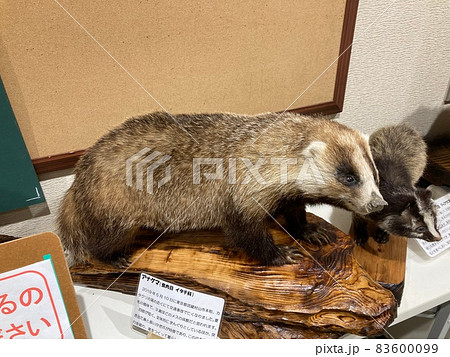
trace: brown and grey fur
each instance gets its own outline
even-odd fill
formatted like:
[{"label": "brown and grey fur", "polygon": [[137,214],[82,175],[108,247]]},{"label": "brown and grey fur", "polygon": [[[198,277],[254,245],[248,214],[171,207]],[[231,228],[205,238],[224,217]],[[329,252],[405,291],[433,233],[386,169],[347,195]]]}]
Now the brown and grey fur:
[{"label": "brown and grey fur", "polygon": [[373,157],[378,169],[380,177],[380,191],[388,205],[381,210],[363,217],[356,217],[354,223],[357,244],[363,244],[368,240],[367,227],[367,220],[374,222],[378,227],[374,236],[375,240],[380,243],[387,243],[390,234],[432,241],[440,240],[440,235],[437,230],[436,214],[430,191],[415,186],[422,175],[427,163],[427,147],[419,132],[406,125],[399,125],[381,128],[370,136],[369,142]]},{"label": "brown and grey fur", "polygon": [[427,146],[419,132],[408,125],[403,124],[399,125],[384,127],[379,129],[372,134],[369,139],[369,144],[373,157],[380,161],[384,159],[388,159],[398,163],[408,176],[407,182],[412,186],[416,185],[423,173],[427,163]]},{"label": "brown and grey fur", "polygon": [[[132,245],[134,232],[141,227],[162,231],[176,232],[190,230],[223,228],[233,246],[245,251],[249,257],[268,265],[282,264],[289,260],[286,251],[276,246],[269,232],[270,214],[285,213],[289,231],[298,238],[326,242],[326,235],[306,223],[304,208],[305,203],[330,203],[363,214],[380,209],[384,203],[377,187],[378,175],[373,162],[367,140],[356,131],[332,121],[319,118],[309,118],[287,113],[280,117],[273,113],[251,116],[231,114],[207,114],[175,115],[176,122],[166,113],[158,112],[129,119],[104,136],[85,153],[77,165],[75,180],[63,200],[58,217],[59,232],[64,246],[69,253],[70,263],[79,262],[91,257],[113,262],[121,261]],[[170,156],[171,179],[151,194],[126,185],[126,160],[145,148]],[[248,158],[254,164],[261,158],[298,158],[298,165],[289,165],[284,184],[280,182],[280,165],[262,165],[259,172],[266,182],[260,183],[253,179],[246,184],[247,169],[239,158]],[[200,184],[193,184],[193,158],[224,158],[224,180],[207,180],[202,176]],[[295,180],[305,158],[312,158],[324,180],[318,185],[315,179],[307,178],[300,184]],[[236,184],[230,184],[234,179],[229,177],[228,162],[236,157]],[[155,171],[155,183],[164,177],[164,168]],[[212,167],[203,166],[201,172],[216,172]],[[190,133],[198,142],[194,141],[186,132]],[[355,180],[349,184],[350,176]]]}]

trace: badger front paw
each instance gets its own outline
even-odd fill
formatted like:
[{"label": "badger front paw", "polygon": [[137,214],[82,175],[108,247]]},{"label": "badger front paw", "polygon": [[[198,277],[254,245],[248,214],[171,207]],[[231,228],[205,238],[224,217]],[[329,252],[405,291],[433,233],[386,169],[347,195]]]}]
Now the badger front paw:
[{"label": "badger front paw", "polygon": [[285,263],[283,264],[295,264],[304,256],[299,248],[300,247],[292,246],[279,246],[280,252],[284,258],[285,259]]},{"label": "badger front paw", "polygon": [[389,233],[384,230],[380,228],[377,228],[373,237],[376,242],[380,244],[386,244],[389,240]]},{"label": "badger front paw", "polygon": [[304,228],[300,236],[301,240],[320,246],[328,244],[332,241],[329,236],[330,232],[318,225],[313,223],[308,223]]},{"label": "badger front paw", "polygon": [[301,252],[298,247],[292,246],[276,246],[277,250],[277,254],[273,258],[268,261],[262,262],[265,266],[281,266],[289,264],[297,264],[298,262],[303,256]]},{"label": "badger front paw", "polygon": [[121,252],[122,253],[116,253],[108,258],[107,260],[106,258],[106,262],[114,266],[115,268],[120,269],[125,269],[129,268],[132,263],[130,259],[131,258],[129,254]]},{"label": "badger front paw", "polygon": [[360,246],[364,246],[367,242],[369,237],[368,236],[367,234],[355,234],[355,241],[356,245]]}]

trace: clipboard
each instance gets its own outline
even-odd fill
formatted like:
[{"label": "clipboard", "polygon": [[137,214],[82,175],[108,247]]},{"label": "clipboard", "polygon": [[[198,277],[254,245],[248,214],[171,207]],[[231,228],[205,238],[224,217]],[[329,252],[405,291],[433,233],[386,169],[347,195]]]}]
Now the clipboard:
[{"label": "clipboard", "polygon": [[65,258],[62,245],[58,236],[50,232],[40,234],[18,239],[0,244],[0,273],[6,272],[12,270],[41,261],[45,255],[50,254],[68,315],[72,328],[73,334],[76,339],[87,339],[85,327],[82,319],[70,273]]}]

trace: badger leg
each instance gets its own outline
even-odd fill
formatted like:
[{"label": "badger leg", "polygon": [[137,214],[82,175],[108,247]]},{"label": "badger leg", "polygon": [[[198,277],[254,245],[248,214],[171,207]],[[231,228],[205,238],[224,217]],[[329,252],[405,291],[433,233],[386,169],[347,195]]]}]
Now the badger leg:
[{"label": "badger leg", "polygon": [[307,224],[305,206],[303,202],[299,200],[294,200],[290,201],[281,207],[280,210],[284,217],[285,217],[286,223],[284,227],[289,234],[293,237],[300,240]]},{"label": "badger leg", "polygon": [[367,221],[363,218],[354,214],[353,217],[353,226],[355,243],[360,246],[364,246],[368,240]]},{"label": "badger leg", "polygon": [[125,268],[129,266],[130,262],[129,258],[131,253],[131,247],[138,227],[129,227],[121,225],[110,220],[109,222],[103,222],[95,227],[91,227],[89,234],[89,240],[88,251],[93,257],[110,264],[118,268]]},{"label": "badger leg", "polygon": [[322,245],[326,244],[330,242],[328,231],[315,223],[308,223],[306,217],[305,204],[300,200],[291,200],[284,205],[280,210],[283,214],[286,220],[285,230],[295,239],[309,242],[313,244]]},{"label": "badger leg", "polygon": [[244,216],[235,211],[227,215],[226,223],[223,228],[229,239],[230,245],[244,251],[249,257],[258,261],[263,265],[270,266],[278,266],[293,262],[293,259],[288,256],[288,250],[276,246],[272,237],[269,231],[269,224],[265,212],[251,220],[245,219]]},{"label": "badger leg", "polygon": [[86,263],[88,259],[89,255],[86,248],[86,237],[83,233],[83,231],[80,227],[83,223],[83,218],[79,210],[76,209],[73,191],[69,190],[63,199],[61,205],[57,218],[58,233],[60,237],[63,247],[68,266],[70,267],[79,263]]},{"label": "badger leg", "polygon": [[[75,203],[74,191],[70,189],[62,202],[57,220],[58,230],[66,255],[69,266],[80,263],[86,263],[92,257],[111,264],[117,267],[122,268],[129,265],[128,257],[137,227],[132,223],[124,221],[111,219],[100,219],[86,207],[79,208]],[[112,215],[104,214],[105,218]]]}]

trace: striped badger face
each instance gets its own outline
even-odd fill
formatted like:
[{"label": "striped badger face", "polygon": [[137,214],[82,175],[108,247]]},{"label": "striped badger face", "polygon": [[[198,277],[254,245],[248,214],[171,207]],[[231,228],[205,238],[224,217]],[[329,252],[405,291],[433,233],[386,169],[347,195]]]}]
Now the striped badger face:
[{"label": "striped badger face", "polygon": [[408,199],[402,196],[401,201],[405,202],[403,208],[399,210],[398,214],[391,214],[383,218],[382,222],[378,225],[391,234],[412,238],[421,239],[430,242],[442,240],[437,228],[436,210],[431,195],[431,191],[420,188],[416,188],[414,193],[409,195]]},{"label": "striped badger face", "polygon": [[378,172],[374,164],[368,144],[367,139],[355,131],[349,131],[343,135],[335,137],[331,135],[328,142],[316,141],[311,143],[303,152],[303,157],[311,157],[319,170],[323,180],[314,187],[310,187],[308,191],[314,191],[317,196],[326,198],[333,204],[361,215],[365,215],[373,212],[382,210],[386,203],[380,193],[378,185],[379,183]]},{"label": "striped badger face", "polygon": [[423,239],[430,242],[436,241],[440,241],[442,237],[441,236],[437,229],[437,217],[436,208],[432,199],[432,192],[428,190],[424,189],[416,189],[415,193],[417,208],[420,219],[416,220],[414,230],[416,237],[414,238]]}]

